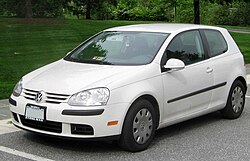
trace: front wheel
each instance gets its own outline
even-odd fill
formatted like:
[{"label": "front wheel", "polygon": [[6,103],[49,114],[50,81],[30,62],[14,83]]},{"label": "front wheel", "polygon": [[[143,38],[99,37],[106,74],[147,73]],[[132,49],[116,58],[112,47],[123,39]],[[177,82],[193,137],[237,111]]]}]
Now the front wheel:
[{"label": "front wheel", "polygon": [[148,101],[143,99],[143,100],[136,101],[130,108],[124,121],[124,123],[121,137],[119,141],[119,143],[120,147],[127,151],[136,152],[141,151],[147,148],[153,139],[154,137],[156,126],[156,113],[154,108],[152,104]]},{"label": "front wheel", "polygon": [[244,109],[245,99],[246,89],[242,82],[238,80],[236,80],[233,84],[230,90],[226,106],[221,112],[224,117],[224,118],[233,119],[239,118],[242,113],[243,109]]}]

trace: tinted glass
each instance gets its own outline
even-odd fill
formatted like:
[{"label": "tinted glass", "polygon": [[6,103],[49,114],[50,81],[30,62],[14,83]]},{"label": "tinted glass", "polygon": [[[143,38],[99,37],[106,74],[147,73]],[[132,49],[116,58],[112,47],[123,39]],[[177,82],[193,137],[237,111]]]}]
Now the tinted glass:
[{"label": "tinted glass", "polygon": [[154,58],[166,38],[167,38],[168,34],[164,33],[159,33],[137,32],[104,32],[91,39],[79,47],[70,54],[64,58],[65,60],[86,63],[104,64],[119,65],[138,65],[147,64],[151,62]]},{"label": "tinted glass", "polygon": [[228,50],[227,44],[224,38],[220,32],[219,31],[211,30],[204,30],[205,35],[208,42],[208,46],[210,51],[209,53],[211,57],[216,56],[223,53],[227,51],[227,48]]},{"label": "tinted glass", "polygon": [[178,35],[172,40],[167,49],[167,59],[174,58],[176,58],[182,60],[186,65],[201,61],[202,60],[205,58],[204,51],[201,38],[199,32],[200,31],[187,31],[189,32],[185,32]]}]

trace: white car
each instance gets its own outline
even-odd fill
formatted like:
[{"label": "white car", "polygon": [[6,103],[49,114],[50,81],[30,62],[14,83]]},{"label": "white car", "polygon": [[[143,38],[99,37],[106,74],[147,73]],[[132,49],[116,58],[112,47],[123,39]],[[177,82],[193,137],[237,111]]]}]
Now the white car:
[{"label": "white car", "polygon": [[95,35],[81,44],[62,59],[38,69],[26,75],[17,83],[9,100],[13,124],[19,128],[34,132],[55,136],[88,139],[118,139],[118,143],[123,149],[134,152],[146,149],[154,137],[156,129],[158,129],[202,115],[219,110],[225,118],[234,119],[240,117],[244,107],[247,86],[245,78],[245,70],[243,56],[236,44],[226,29],[208,26],[185,24],[144,24],[110,28]]}]

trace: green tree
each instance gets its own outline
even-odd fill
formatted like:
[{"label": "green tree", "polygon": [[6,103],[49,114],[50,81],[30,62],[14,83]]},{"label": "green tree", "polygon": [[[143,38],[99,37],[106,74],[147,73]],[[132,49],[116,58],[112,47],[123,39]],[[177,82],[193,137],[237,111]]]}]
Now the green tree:
[{"label": "green tree", "polygon": [[174,8],[175,0],[119,0],[116,8],[113,13],[115,19],[132,20],[160,20],[173,21],[174,17]]},{"label": "green tree", "polygon": [[73,13],[74,16],[75,14],[78,18],[78,20],[81,16],[85,15],[86,20],[87,19],[91,19],[92,12],[96,6],[97,7],[97,9],[100,4],[100,0],[69,0],[68,3],[68,7],[69,11]]},{"label": "green tree", "polygon": [[176,16],[176,20],[177,22],[186,23],[193,23],[194,21],[194,9],[193,0],[176,0],[176,9],[177,7]]},{"label": "green tree", "polygon": [[0,0],[0,15],[6,15],[4,14],[8,11],[6,11],[7,7],[6,8],[7,4],[7,0]]},{"label": "green tree", "polygon": [[79,19],[84,16],[85,16],[85,19],[92,19],[93,17],[96,19],[108,19],[112,17],[111,15],[112,11],[117,5],[118,1],[116,0],[68,0],[67,2],[67,6],[66,8],[74,15]]},{"label": "green tree", "polygon": [[37,17],[57,17],[62,15],[63,11],[63,4],[65,0],[0,0],[0,2],[2,9],[0,9],[4,11],[5,12],[1,14],[3,14],[11,16],[24,17],[28,18]]}]

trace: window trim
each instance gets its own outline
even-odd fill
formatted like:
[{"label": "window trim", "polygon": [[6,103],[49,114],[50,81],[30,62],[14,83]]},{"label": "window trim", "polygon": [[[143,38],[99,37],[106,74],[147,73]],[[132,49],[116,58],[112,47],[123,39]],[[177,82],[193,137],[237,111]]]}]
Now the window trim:
[{"label": "window trim", "polygon": [[[212,58],[223,54],[227,52],[228,50],[228,44],[224,36],[219,30],[213,29],[200,29],[200,31],[203,36],[202,40],[203,39],[207,50],[208,58]],[[217,32],[221,35],[225,42],[227,47],[226,50],[216,55],[212,56],[211,55],[211,54],[208,41],[206,35],[205,36],[205,31],[213,31]]]},{"label": "window trim", "polygon": [[186,32],[198,31],[198,32],[200,36],[202,45],[203,45],[204,55],[205,56],[203,60],[190,64],[186,65],[185,63],[185,66],[193,65],[194,64],[199,63],[206,60],[210,58],[208,54],[208,50],[206,45],[207,45],[205,41],[204,40],[204,36],[206,35],[202,35],[202,34],[201,30],[203,29],[192,29],[188,30],[180,32],[174,36],[168,44],[165,50],[164,51],[164,52],[161,59],[160,64],[161,71],[162,73],[168,71],[168,69],[164,68],[164,64],[165,65],[167,61],[167,57],[166,53],[167,49],[174,39],[181,34],[185,33]]}]

